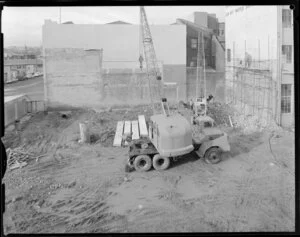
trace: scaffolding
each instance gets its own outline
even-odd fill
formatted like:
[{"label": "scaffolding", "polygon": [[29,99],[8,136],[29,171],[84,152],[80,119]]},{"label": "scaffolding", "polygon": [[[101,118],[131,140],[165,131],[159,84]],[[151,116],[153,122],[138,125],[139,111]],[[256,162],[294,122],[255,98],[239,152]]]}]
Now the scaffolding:
[{"label": "scaffolding", "polygon": [[246,40],[245,43],[245,51],[244,53],[245,57],[241,58],[235,57],[235,42],[233,42],[232,49],[232,58],[230,58],[230,65],[227,63],[226,70],[226,96],[227,102],[233,105],[241,115],[245,117],[250,116],[256,116],[267,125],[272,121],[276,120],[276,113],[278,104],[276,98],[278,98],[278,85],[273,73],[276,66],[277,60],[269,60],[269,49],[268,52],[268,60],[260,60],[260,43],[258,39],[258,46],[256,49],[258,55],[253,59],[248,56],[246,46]]}]

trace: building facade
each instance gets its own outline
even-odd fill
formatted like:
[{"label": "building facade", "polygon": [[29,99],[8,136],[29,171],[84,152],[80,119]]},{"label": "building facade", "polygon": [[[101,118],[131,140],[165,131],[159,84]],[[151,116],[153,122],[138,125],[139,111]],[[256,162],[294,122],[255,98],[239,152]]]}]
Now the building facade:
[{"label": "building facade", "polygon": [[[226,45],[226,97],[227,101],[237,104],[246,111],[245,114],[258,115],[261,119],[270,118],[274,119],[279,125],[286,126],[294,126],[294,76],[293,13],[288,6],[273,6],[232,6],[226,7],[225,25]],[[238,95],[238,91],[242,91],[241,95]]]},{"label": "building facade", "polygon": [[[217,101],[224,101],[225,63],[225,48],[220,41],[218,37],[218,20],[214,14],[209,14],[205,12],[194,12],[191,21],[183,19],[177,19],[176,24],[186,25],[187,29],[186,42],[186,50],[187,56],[186,60],[187,72],[187,99],[193,99],[198,96],[197,93],[201,90],[201,86],[199,84],[202,79],[206,81],[206,91],[207,95],[212,94]],[[198,42],[199,32],[200,34],[200,59],[198,72],[197,73],[198,49]],[[205,62],[203,56],[203,51],[205,55]],[[205,66],[205,72],[204,69],[204,64]]]},{"label": "building facade", "polygon": [[25,77],[29,78],[35,75],[36,74],[42,74],[43,68],[43,64],[42,60],[38,59],[5,59],[4,62],[4,83],[7,83],[19,80],[20,79],[24,79]]},{"label": "building facade", "polygon": [[[186,49],[187,57],[186,63],[187,67],[197,67],[198,42],[198,36],[200,31],[201,36],[203,34],[204,43],[205,63],[207,68],[218,71],[225,71],[224,61],[225,63],[225,49],[219,40],[217,34],[218,30],[216,30],[216,24],[211,24],[211,26],[207,23],[209,22],[208,18],[213,18],[209,14],[205,14],[201,12],[195,12],[195,22],[191,22],[187,20],[181,19],[177,19],[175,23],[186,25],[187,29]],[[217,19],[214,20],[217,22]],[[201,65],[203,64],[201,61]]]}]

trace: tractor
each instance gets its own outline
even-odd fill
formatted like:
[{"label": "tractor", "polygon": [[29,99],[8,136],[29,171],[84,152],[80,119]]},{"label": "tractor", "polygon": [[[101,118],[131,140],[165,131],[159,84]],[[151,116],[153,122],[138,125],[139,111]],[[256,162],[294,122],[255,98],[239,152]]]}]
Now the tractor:
[{"label": "tractor", "polygon": [[193,136],[192,126],[186,118],[178,113],[170,114],[166,99],[164,97],[162,100],[163,113],[151,116],[148,124],[150,136],[131,141],[129,147],[129,156],[126,166],[137,171],[149,171],[153,167],[157,170],[166,170],[170,165],[171,161],[175,161],[185,155],[195,151],[199,158],[205,157],[204,158],[207,163],[214,164],[221,161],[221,153],[226,152],[230,150],[227,134],[214,127],[212,121],[201,118],[198,119],[198,128],[199,132]]}]

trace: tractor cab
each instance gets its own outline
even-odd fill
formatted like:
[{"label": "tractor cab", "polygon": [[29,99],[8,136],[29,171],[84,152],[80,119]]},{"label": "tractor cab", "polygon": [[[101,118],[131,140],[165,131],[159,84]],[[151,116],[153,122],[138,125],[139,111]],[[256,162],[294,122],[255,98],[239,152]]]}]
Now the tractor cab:
[{"label": "tractor cab", "polygon": [[163,156],[171,157],[178,156],[191,152],[194,148],[192,142],[192,131],[190,125],[186,119],[179,114],[175,114],[167,116],[163,114],[159,114],[151,116],[149,126],[149,137],[152,143],[160,154]]},{"label": "tractor cab", "polygon": [[202,97],[197,97],[193,105],[193,113],[197,116],[205,115],[206,113],[206,109],[207,103],[206,98]]}]

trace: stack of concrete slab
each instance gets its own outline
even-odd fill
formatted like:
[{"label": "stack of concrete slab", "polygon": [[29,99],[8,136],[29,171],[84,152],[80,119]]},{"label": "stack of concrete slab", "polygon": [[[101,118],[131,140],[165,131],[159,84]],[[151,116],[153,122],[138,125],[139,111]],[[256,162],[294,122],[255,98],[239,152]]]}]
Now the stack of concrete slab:
[{"label": "stack of concrete slab", "polygon": [[136,140],[140,138],[141,137],[146,137],[148,136],[148,132],[146,123],[144,115],[138,115],[138,120],[128,121],[118,121],[114,140],[113,145],[113,146],[120,147],[123,145],[128,145],[128,144],[125,140],[126,136],[132,136],[132,140]]}]

